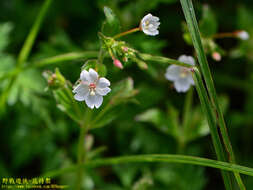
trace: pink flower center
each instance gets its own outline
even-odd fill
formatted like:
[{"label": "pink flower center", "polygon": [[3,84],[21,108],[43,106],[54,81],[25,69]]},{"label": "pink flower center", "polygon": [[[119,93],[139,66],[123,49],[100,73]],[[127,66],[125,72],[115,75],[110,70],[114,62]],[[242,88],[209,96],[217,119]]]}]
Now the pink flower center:
[{"label": "pink flower center", "polygon": [[90,89],[95,89],[96,88],[96,84],[95,83],[91,83],[89,86]]},{"label": "pink flower center", "polygon": [[94,83],[90,83],[89,88],[91,97],[92,95],[93,97],[96,93],[95,94],[96,84]]},{"label": "pink flower center", "polygon": [[180,73],[180,77],[183,78],[185,78],[189,73],[189,69],[187,68],[182,68]]}]

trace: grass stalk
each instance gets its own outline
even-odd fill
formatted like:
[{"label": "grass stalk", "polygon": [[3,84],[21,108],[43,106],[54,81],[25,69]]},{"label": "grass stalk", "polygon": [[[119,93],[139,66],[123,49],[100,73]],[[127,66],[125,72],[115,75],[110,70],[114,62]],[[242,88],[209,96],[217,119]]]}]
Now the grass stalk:
[{"label": "grass stalk", "polygon": [[[236,163],[235,161],[235,157],[233,151],[232,146],[230,142],[225,123],[224,119],[223,114],[220,107],[217,96],[212,77],[207,60],[201,40],[198,25],[195,14],[193,5],[191,0],[180,0],[186,20],[191,36],[197,55],[202,73],[204,78],[209,95],[214,108],[216,113],[216,119],[218,120],[218,124],[225,147],[228,154],[228,158],[231,163]],[[242,180],[239,174],[238,173],[234,173],[237,182],[241,190],[244,190],[245,188],[243,184]]]},{"label": "grass stalk", "polygon": [[19,54],[18,57],[18,67],[22,66],[26,61],[31,51],[33,45],[37,36],[41,25],[50,6],[52,2],[52,0],[45,0],[43,5],[29,33]]},{"label": "grass stalk", "polygon": [[[94,168],[104,166],[120,164],[131,163],[176,163],[196,165],[201,166],[215,168],[226,171],[235,172],[236,172],[250,176],[253,176],[253,168],[251,168],[230,163],[220,161],[192,156],[180,155],[160,154],[146,154],[144,155],[137,155],[117,157],[110,158],[98,159],[86,162],[87,163],[82,163],[82,167],[87,168],[85,167]],[[49,177],[54,177],[59,176],[66,173],[74,172],[79,169],[79,165],[74,165],[69,167],[61,169],[48,172],[42,175],[42,176]]]},{"label": "grass stalk", "polygon": [[[192,70],[193,72],[193,77],[199,97],[202,109],[206,116],[207,121],[209,126],[211,135],[215,150],[218,160],[225,161],[226,161],[225,153],[224,153],[222,144],[220,140],[219,134],[216,125],[216,119],[211,105],[209,101],[208,95],[205,88],[200,74],[197,68],[196,67]],[[232,180],[230,174],[227,172],[222,171],[222,176],[224,180],[224,184],[227,190],[231,190],[232,188]]]},{"label": "grass stalk", "polygon": [[17,71],[15,75],[12,75],[6,86],[2,92],[1,96],[0,97],[0,109],[3,113],[5,110],[5,104],[8,97],[9,93],[11,90],[12,86],[17,78],[19,73],[21,69],[24,65],[29,55],[35,40],[39,31],[41,24],[43,21],[45,17],[46,13],[50,6],[52,2],[52,0],[45,0],[43,5],[37,17],[33,26],[32,27],[18,56],[17,64],[16,68],[18,72]]}]

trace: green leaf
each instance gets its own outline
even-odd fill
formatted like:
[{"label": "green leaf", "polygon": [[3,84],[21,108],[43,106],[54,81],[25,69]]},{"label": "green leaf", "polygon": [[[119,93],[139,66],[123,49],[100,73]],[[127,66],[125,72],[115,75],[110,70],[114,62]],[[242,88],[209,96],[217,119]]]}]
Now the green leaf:
[{"label": "green leaf", "polygon": [[12,24],[7,22],[8,23],[4,23],[0,24],[0,52],[1,52],[6,49],[7,45],[9,44],[10,38],[10,33],[13,28],[13,25]]},{"label": "green leaf", "polygon": [[113,12],[111,8],[105,6],[104,9],[104,13],[106,17],[106,21],[104,23],[102,28],[102,32],[106,35],[111,36],[120,32],[120,23],[118,19],[114,13]]},{"label": "green leaf", "polygon": [[79,124],[83,122],[85,118],[84,117],[86,109],[86,108],[83,103],[84,102],[79,102],[74,99],[74,95],[72,92],[72,84],[64,78],[64,76],[60,73],[59,69],[56,69],[55,73],[51,73],[51,77],[49,74],[45,76],[50,86],[55,83],[58,85],[52,85],[55,87],[53,88],[49,88],[53,93],[55,100],[56,98],[57,103],[57,107],[68,115],[75,121]]},{"label": "green leaf", "polygon": [[106,76],[107,72],[107,69],[105,65],[101,63],[98,62],[98,60],[94,59],[90,60],[87,60],[83,66],[82,66],[81,70],[87,70],[87,71],[91,68],[97,71],[99,75],[99,76],[103,77]]},{"label": "green leaf", "polygon": [[133,82],[132,78],[128,78],[122,81],[112,87],[112,91],[107,95],[109,96],[104,97],[104,101],[102,107],[97,110],[95,110],[92,114],[93,121],[92,122],[92,128],[97,128],[102,127],[111,122],[120,114],[122,110],[122,106],[124,106],[124,104],[129,102],[134,101],[134,97],[137,93],[138,91],[134,89]]}]

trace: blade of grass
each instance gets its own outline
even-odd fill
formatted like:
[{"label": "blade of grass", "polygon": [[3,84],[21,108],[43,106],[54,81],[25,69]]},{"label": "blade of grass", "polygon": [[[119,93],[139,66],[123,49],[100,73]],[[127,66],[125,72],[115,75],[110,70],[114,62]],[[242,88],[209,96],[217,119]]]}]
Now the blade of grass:
[{"label": "blade of grass", "polygon": [[45,1],[35,21],[35,22],[32,27],[29,33],[21,50],[18,57],[18,65],[19,67],[23,65],[26,61],[29,55],[35,40],[39,31],[41,25],[50,6],[52,2],[52,0],[45,0]]},{"label": "blade of grass", "polygon": [[85,60],[92,58],[96,58],[98,56],[98,52],[96,51],[85,51],[83,52],[71,52],[54,56],[46,58],[41,59],[39,60],[31,61],[31,64],[30,64],[19,69],[15,69],[8,72],[1,76],[0,77],[0,81],[3,80],[4,80],[18,74],[19,73],[25,70],[33,68],[36,68],[48,66],[54,64],[80,59]]},{"label": "blade of grass", "polygon": [[36,61],[33,62],[32,67],[42,67],[61,62],[72,61],[72,60],[81,59],[96,58],[98,56],[98,52],[96,51],[85,51],[83,52],[72,52],[64,54],[62,54],[55,56],[47,58],[46,58]]},{"label": "blade of grass", "polygon": [[[80,166],[85,168],[87,167],[92,168],[110,165],[129,163],[158,163],[156,162],[162,163],[160,162],[167,163],[176,163],[189,164],[202,166],[220,169],[222,170],[234,172],[238,172],[246,175],[253,176],[253,168],[238,165],[220,161],[203,158],[191,156],[179,155],[170,155],[162,154],[163,155],[156,154],[146,155],[142,155],[126,156],[110,158],[102,159],[98,159],[84,163]],[[65,173],[74,172],[79,169],[78,165],[73,165],[73,166],[48,172],[42,175],[42,176],[47,177],[55,177],[61,175]]]},{"label": "blade of grass", "polygon": [[17,78],[19,71],[24,65],[30,53],[32,47],[34,43],[36,37],[40,28],[41,24],[45,17],[46,13],[50,6],[52,2],[52,0],[45,0],[43,5],[35,21],[35,22],[30,31],[20,52],[18,56],[17,64],[16,68],[18,72],[16,72],[16,74],[11,76],[10,80],[4,89],[0,97],[0,109],[3,113],[5,109],[5,104],[12,86]]},{"label": "blade of grass", "polygon": [[[216,115],[216,117],[218,121],[218,125],[220,129],[223,141],[224,144],[228,154],[229,161],[232,163],[236,163],[235,161],[235,157],[233,151],[232,146],[230,142],[225,123],[224,119],[223,114],[219,105],[218,99],[217,96],[212,77],[207,60],[201,40],[198,25],[195,14],[193,5],[191,0],[180,0],[186,20],[191,36],[197,55],[202,73],[205,81],[210,98],[213,105],[215,109]],[[238,173],[234,173],[236,179],[239,186],[241,190],[245,189],[244,185],[240,176]]]},{"label": "blade of grass", "polygon": [[[225,161],[226,161],[225,154],[223,150],[223,148],[216,125],[216,119],[213,112],[210,102],[200,74],[197,68],[196,67],[192,69],[194,82],[198,93],[202,109],[206,116],[208,124],[210,129],[211,135],[215,150],[218,160]],[[227,190],[233,189],[232,188],[232,180],[230,174],[227,172],[222,171],[222,176],[224,180],[224,184]]]}]

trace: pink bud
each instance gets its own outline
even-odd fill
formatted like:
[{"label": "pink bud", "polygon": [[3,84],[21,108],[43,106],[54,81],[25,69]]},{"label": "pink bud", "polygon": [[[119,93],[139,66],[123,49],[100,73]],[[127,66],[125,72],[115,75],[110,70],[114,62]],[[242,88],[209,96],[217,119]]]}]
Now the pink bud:
[{"label": "pink bud", "polygon": [[212,53],[212,58],[216,61],[221,61],[221,57],[222,58],[220,54],[221,53],[215,52]]},{"label": "pink bud", "polygon": [[124,52],[128,52],[128,47],[125,46],[123,47],[122,48]]},{"label": "pink bud", "polygon": [[117,67],[121,69],[123,69],[123,65],[122,64],[118,59],[114,59],[113,62],[113,64]]}]

